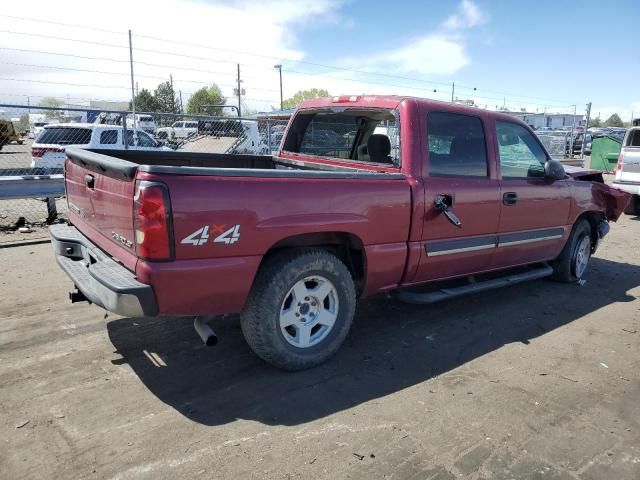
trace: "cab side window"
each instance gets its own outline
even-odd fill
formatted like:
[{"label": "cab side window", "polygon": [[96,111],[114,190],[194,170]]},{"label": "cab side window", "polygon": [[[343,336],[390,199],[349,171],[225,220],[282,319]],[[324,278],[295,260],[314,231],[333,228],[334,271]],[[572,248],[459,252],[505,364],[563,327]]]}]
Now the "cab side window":
[{"label": "cab side window", "polygon": [[428,143],[428,168],[429,176],[436,177],[488,177],[488,169],[486,144],[484,131],[481,119],[477,116],[443,112],[430,112],[427,117]]},{"label": "cab side window", "polygon": [[539,178],[544,177],[544,167],[547,157],[542,147],[532,133],[522,126],[518,124],[505,121],[496,121],[496,131],[498,143],[502,178],[508,179],[516,179]]}]

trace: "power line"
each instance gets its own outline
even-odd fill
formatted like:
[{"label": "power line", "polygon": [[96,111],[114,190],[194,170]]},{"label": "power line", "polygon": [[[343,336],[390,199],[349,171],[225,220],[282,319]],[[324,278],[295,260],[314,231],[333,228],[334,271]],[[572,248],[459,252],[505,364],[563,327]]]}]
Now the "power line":
[{"label": "power line", "polygon": [[94,45],[111,47],[116,48],[124,48],[128,49],[128,45],[124,45],[93,41],[89,40],[74,39],[72,38],[41,34],[30,32],[21,32],[9,30],[0,30],[0,33],[5,33],[32,37],[36,37],[59,40],[64,41],[69,41],[82,43]]},{"label": "power line", "polygon": [[[129,77],[129,74],[118,72],[111,72],[95,70],[73,68],[71,67],[62,67],[46,65],[26,64],[7,62],[0,62],[0,64],[10,65],[34,68],[54,69],[58,70],[91,73],[96,73],[119,76]],[[200,80],[180,79],[180,82],[197,84],[202,85],[210,85],[210,82]],[[145,75],[137,75],[136,78],[144,78],[151,79],[166,80],[166,77]],[[268,89],[257,87],[250,87],[254,90],[272,92],[276,92],[279,90],[273,89]],[[235,87],[234,85],[230,84],[215,83],[220,86],[231,87]]]},{"label": "power line", "polygon": [[0,81],[11,81],[32,83],[45,84],[50,84],[70,86],[87,87],[103,88],[110,89],[129,89],[126,87],[119,86],[101,85],[97,85],[93,84],[91,85],[70,83],[64,82],[48,81],[44,81],[24,79],[8,78],[0,77]]},{"label": "power line", "polygon": [[107,61],[121,63],[129,63],[129,60],[122,60],[104,57],[100,57],[84,56],[75,54],[63,53],[47,51],[27,49],[23,49],[6,47],[0,47],[0,50],[13,51],[25,53],[33,53],[49,55],[68,57],[74,58],[94,60]]},{"label": "power line", "polygon": [[[149,39],[162,42],[237,54],[269,59],[314,66],[334,70],[338,70],[373,76],[378,76],[428,84],[449,86],[449,82],[440,82],[405,76],[357,69],[346,67],[292,59],[288,59],[274,56],[210,46],[175,40],[169,40],[164,38],[148,35],[135,35],[136,37]],[[117,48],[129,48],[125,45],[77,39],[66,37],[14,31],[15,30],[0,30],[0,32],[18,35],[36,36],[44,38]],[[152,49],[137,48],[137,50],[144,52],[175,56],[213,62],[233,64],[237,62],[221,60],[213,60],[207,57],[197,56]],[[325,77],[354,82],[365,83],[427,91],[431,89],[410,86],[389,84],[387,83],[338,77],[306,72],[295,72],[307,75],[320,75]],[[5,15],[5,17],[29,21],[81,28],[87,28],[104,31],[108,33],[118,34],[123,33],[85,25],[81,25],[37,19],[30,19],[26,17],[12,16]],[[559,104],[564,102],[543,98],[488,90],[483,91],[499,94],[504,96],[542,100],[549,104],[553,103]],[[78,58],[99,59],[95,57],[88,57],[66,54],[66,56],[74,56]],[[472,89],[478,93],[476,88],[460,85],[460,88],[471,90]],[[103,58],[102,60],[125,62],[121,60]],[[264,68],[272,68],[262,65],[252,65]],[[25,51],[25,49],[12,49],[16,51]],[[496,97],[484,96],[487,98],[500,99]]]},{"label": "power line", "polygon": [[38,23],[42,23],[61,26],[80,28],[87,29],[94,31],[101,31],[106,33],[117,34],[127,34],[123,31],[116,31],[105,29],[100,27],[84,25],[76,24],[72,24],[54,21],[48,20],[16,16],[3,14],[2,17]]},{"label": "power line", "polygon": [[[346,71],[366,75],[379,76],[429,84],[450,86],[448,82],[439,82],[410,77],[363,70],[346,67],[289,59],[273,56],[197,44],[147,35],[134,35],[138,37],[174,44],[244,55],[273,60],[284,60],[288,62],[308,65],[335,70]],[[36,36],[45,38],[118,48],[129,48],[124,45],[76,39],[65,37],[37,34],[7,30],[0,30],[0,32],[21,35]],[[238,62],[220,60],[213,60],[207,57],[197,56],[152,49],[136,48],[136,50],[143,52],[174,56],[198,60],[234,64]],[[427,88],[395,85],[391,84],[338,77],[331,77],[321,74],[312,74],[304,72],[297,72],[304,74],[317,75],[349,81],[364,83],[368,83],[427,91]],[[501,92],[492,92],[512,97],[532,98],[558,104],[563,102],[537,97],[529,97],[521,95]],[[459,88],[472,89],[477,87],[467,87],[461,85]],[[269,67],[258,65],[264,69]]]}]

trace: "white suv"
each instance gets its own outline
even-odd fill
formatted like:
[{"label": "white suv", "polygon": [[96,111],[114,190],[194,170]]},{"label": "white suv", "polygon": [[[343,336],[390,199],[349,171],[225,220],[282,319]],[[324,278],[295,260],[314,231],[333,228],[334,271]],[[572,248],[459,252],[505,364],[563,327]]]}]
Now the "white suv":
[{"label": "white suv", "polygon": [[633,195],[625,213],[635,215],[640,215],[640,127],[635,127],[628,129],[623,140],[616,168],[615,180],[612,184],[617,188]]},{"label": "white suv", "polygon": [[[135,114],[137,128],[142,130],[154,136],[156,129],[156,125],[154,120],[151,115],[143,114]],[[131,115],[127,115],[126,122],[127,128],[133,129],[133,119]]]},{"label": "white suv", "polygon": [[198,133],[198,121],[175,121],[171,127],[162,127],[157,129],[155,136],[160,139],[188,138]]},{"label": "white suv", "polygon": [[171,150],[162,146],[148,134],[139,129],[134,134],[133,130],[114,125],[68,123],[62,124],[46,125],[37,137],[32,145],[32,168],[61,168],[65,165],[65,147],[76,147],[88,149],[121,150],[125,149],[123,138],[126,137],[126,149],[134,150]]}]

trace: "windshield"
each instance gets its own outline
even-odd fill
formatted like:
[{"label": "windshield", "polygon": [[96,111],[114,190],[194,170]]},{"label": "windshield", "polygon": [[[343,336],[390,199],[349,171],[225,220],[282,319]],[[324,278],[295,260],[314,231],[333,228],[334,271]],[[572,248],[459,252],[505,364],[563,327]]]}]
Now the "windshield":
[{"label": "windshield", "polygon": [[92,130],[85,128],[61,127],[50,127],[44,129],[38,136],[35,141],[35,143],[46,144],[71,145],[85,145],[90,143]]}]

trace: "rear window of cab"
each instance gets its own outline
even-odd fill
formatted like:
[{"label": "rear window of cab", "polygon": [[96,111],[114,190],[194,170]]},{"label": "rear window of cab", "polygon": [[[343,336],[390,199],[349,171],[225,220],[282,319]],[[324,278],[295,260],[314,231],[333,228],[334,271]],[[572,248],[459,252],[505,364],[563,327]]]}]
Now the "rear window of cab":
[{"label": "rear window of cab", "polygon": [[87,128],[67,127],[47,127],[38,136],[35,141],[35,143],[44,144],[69,145],[85,145],[90,143],[92,130]]}]

